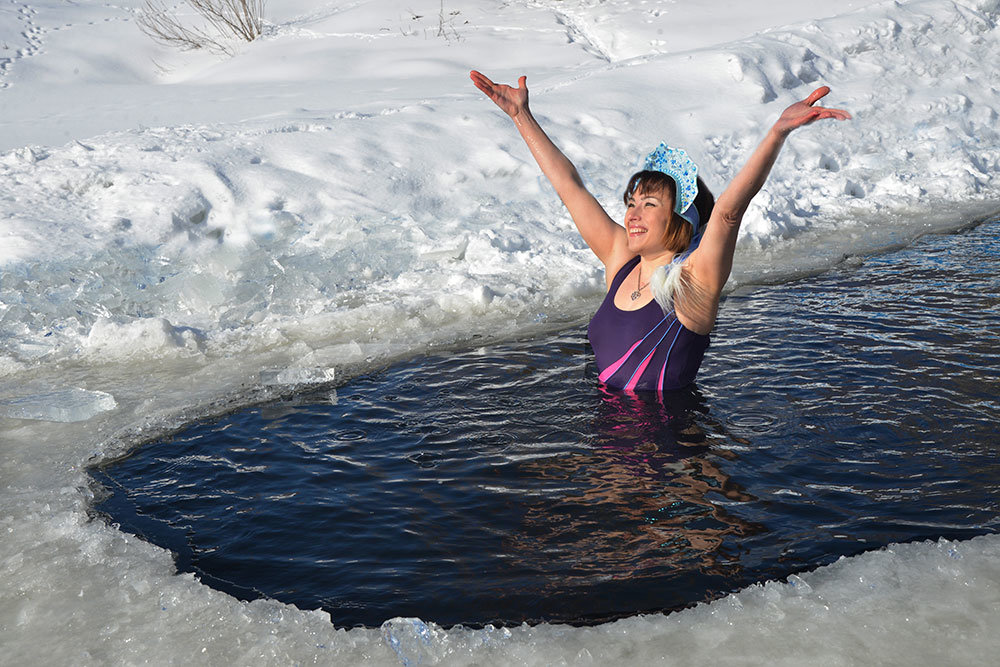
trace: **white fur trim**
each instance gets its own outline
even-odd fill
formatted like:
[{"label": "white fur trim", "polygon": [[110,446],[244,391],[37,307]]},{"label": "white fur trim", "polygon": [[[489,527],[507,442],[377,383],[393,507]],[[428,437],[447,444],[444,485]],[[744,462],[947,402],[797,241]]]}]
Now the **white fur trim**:
[{"label": "white fur trim", "polygon": [[681,272],[684,262],[677,261],[657,268],[650,279],[650,285],[655,299],[665,313],[669,313],[674,310],[674,295],[682,286]]}]

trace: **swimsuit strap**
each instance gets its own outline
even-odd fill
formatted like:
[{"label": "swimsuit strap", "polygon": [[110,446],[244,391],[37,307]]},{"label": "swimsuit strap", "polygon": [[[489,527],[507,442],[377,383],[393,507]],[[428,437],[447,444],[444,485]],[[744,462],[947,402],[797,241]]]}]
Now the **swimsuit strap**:
[{"label": "swimsuit strap", "polygon": [[610,287],[608,292],[615,295],[629,273],[633,270],[640,260],[640,256],[637,256],[625,263],[615,276]]}]

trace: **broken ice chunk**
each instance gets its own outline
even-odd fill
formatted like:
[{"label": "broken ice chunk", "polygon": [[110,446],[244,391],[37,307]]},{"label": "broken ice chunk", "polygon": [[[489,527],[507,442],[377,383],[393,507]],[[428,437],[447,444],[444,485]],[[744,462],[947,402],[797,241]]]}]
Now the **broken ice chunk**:
[{"label": "broken ice chunk", "polygon": [[113,396],[105,392],[84,390],[80,388],[68,388],[16,397],[0,399],[0,417],[57,422],[78,422],[88,420],[100,413],[116,408],[117,404]]},{"label": "broken ice chunk", "polygon": [[270,385],[285,385],[318,384],[332,382],[335,378],[335,369],[318,367],[288,367],[290,368],[265,370],[260,373],[261,384]]}]

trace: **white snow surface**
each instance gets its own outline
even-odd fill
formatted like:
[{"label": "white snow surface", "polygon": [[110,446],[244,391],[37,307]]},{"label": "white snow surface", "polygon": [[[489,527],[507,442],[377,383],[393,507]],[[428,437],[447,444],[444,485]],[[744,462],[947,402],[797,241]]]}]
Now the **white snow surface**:
[{"label": "white snow surface", "polygon": [[467,79],[474,67],[503,82],[528,73],[533,110],[610,211],[620,215],[619,189],[661,139],[687,148],[718,195],[783,107],[824,83],[834,90],[825,102],[852,111],[853,122],[818,124],[795,133],[744,220],[733,283],[769,282],[824,269],[846,256],[905,244],[928,231],[952,229],[999,210],[1000,4],[995,0],[864,2],[689,0],[435,0],[284,0],[267,6],[265,35],[228,56],[174,50],[152,42],[135,27],[141,1],[0,0],[0,563],[0,664],[695,664],[990,664],[1000,645],[1000,539],[897,545],[675,614],[632,618],[592,628],[440,629],[431,620],[392,619],[381,630],[335,629],[326,614],[268,601],[243,603],[176,572],[169,553],[91,517],[93,491],[85,469],[195,417],[217,413],[307,382],[328,382],[434,348],[516,338],[580,322],[599,300],[604,277],[509,122]]}]

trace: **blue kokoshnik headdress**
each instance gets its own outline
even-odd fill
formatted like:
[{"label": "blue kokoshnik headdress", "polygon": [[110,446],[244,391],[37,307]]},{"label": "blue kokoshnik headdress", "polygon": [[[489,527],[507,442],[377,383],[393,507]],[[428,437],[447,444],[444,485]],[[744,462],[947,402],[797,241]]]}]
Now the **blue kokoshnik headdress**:
[{"label": "blue kokoshnik headdress", "polygon": [[698,168],[688,155],[685,150],[668,146],[665,142],[661,142],[659,146],[651,153],[646,158],[643,169],[660,172],[672,178],[676,185],[675,212],[691,224],[696,236],[700,222],[700,217],[694,202],[698,192],[697,178]]}]

